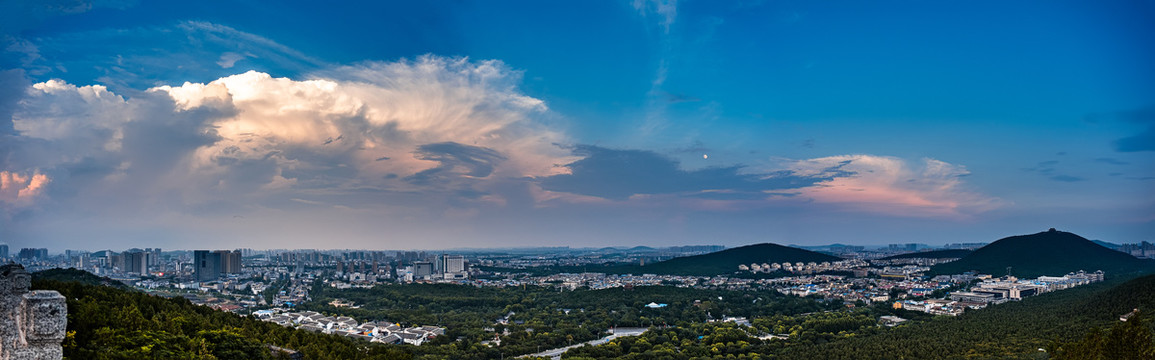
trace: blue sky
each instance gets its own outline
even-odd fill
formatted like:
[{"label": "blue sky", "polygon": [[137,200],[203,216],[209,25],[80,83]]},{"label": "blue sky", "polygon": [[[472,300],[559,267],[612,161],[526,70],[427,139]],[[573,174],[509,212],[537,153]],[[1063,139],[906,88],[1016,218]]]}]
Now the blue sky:
[{"label": "blue sky", "polygon": [[1054,227],[1113,242],[1155,241],[1155,59],[1155,7],[1149,2],[840,2],[817,4],[802,1],[386,2],[328,4],[313,2],[13,2],[0,7],[0,243],[54,248],[187,247],[445,248],[452,247],[724,244],[855,244],[980,242]]}]

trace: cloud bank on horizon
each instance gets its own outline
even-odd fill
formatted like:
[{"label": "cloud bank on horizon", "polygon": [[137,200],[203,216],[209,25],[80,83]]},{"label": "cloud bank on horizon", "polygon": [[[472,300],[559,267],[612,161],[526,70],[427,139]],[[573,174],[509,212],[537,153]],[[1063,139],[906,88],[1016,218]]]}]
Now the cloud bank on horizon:
[{"label": "cloud bank on horizon", "polygon": [[[447,53],[403,53],[390,59],[335,60],[276,42],[278,28],[258,35],[215,21],[183,19],[118,26],[83,26],[91,6],[65,9],[79,30],[56,31],[44,23],[62,14],[51,9],[3,29],[4,55],[0,81],[0,242],[79,247],[73,238],[91,236],[115,244],[177,247],[195,240],[217,246],[410,248],[469,246],[667,243],[831,242],[873,231],[864,241],[907,236],[902,242],[968,241],[967,236],[1007,235],[1044,226],[1108,229],[1135,239],[1153,226],[1155,203],[1141,195],[1151,193],[1151,109],[1073,113],[1070,120],[1054,121],[1055,112],[1015,119],[999,112],[952,112],[957,103],[879,99],[885,85],[846,98],[863,80],[865,58],[848,73],[836,63],[760,64],[747,69],[726,50],[758,47],[726,35],[769,27],[785,32],[807,24],[807,12],[773,10],[774,23],[743,24],[742,12],[767,10],[766,5],[733,8],[638,0],[620,7],[623,30],[633,26],[649,45],[648,72],[618,72],[597,63],[535,61],[514,44],[477,44]],[[875,71],[896,74],[894,82],[920,81],[905,68],[871,65]],[[746,87],[734,79],[763,76],[762,71],[778,78]],[[847,80],[793,79],[826,71]],[[547,72],[554,68],[588,74],[584,80]],[[942,229],[959,232],[943,239],[926,239]],[[963,88],[950,100],[982,92]],[[878,106],[907,106],[898,115]],[[915,115],[924,108],[942,108],[944,112]],[[830,108],[815,100],[843,102]],[[633,88],[631,99],[615,94]],[[782,88],[803,94],[786,98]],[[813,84],[831,83],[814,94]]]}]

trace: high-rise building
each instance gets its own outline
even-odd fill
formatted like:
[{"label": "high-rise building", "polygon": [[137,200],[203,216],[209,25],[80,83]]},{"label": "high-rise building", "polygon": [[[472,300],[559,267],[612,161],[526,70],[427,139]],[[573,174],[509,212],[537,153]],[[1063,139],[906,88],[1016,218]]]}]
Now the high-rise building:
[{"label": "high-rise building", "polygon": [[129,249],[123,253],[124,261],[124,267],[122,268],[123,272],[128,273],[146,274],[148,270],[149,259],[152,253],[137,249]]},{"label": "high-rise building", "polygon": [[75,267],[82,269],[88,269],[91,265],[91,256],[87,253],[81,253],[77,258],[75,263]]},{"label": "high-rise building", "polygon": [[197,281],[211,281],[219,279],[221,272],[221,263],[222,261],[220,252],[213,252],[206,250],[196,250],[194,253],[194,268]]},{"label": "high-rise building", "polygon": [[48,256],[48,252],[46,248],[22,248],[18,254],[18,258],[25,260],[36,260],[41,261],[46,260]]},{"label": "high-rise building", "polygon": [[226,274],[237,274],[241,273],[241,252],[238,250],[234,251],[222,250],[213,251],[220,256],[220,266],[219,273]]},{"label": "high-rise building", "polygon": [[9,257],[9,246],[6,244],[0,244],[0,259],[7,258]]},{"label": "high-rise building", "polygon": [[162,264],[161,255],[161,248],[149,248],[144,250],[149,253],[149,262],[148,264],[150,267],[154,266],[158,266]]},{"label": "high-rise building", "polygon": [[413,263],[413,275],[418,278],[431,276],[433,273],[433,264],[429,262],[425,261],[419,261]]},{"label": "high-rise building", "polygon": [[438,260],[440,267],[442,273],[459,273],[465,271],[464,257],[460,255],[441,255]]},{"label": "high-rise building", "polygon": [[121,253],[109,252],[107,254],[107,263],[112,267],[121,271],[125,270],[125,264],[124,257]]}]

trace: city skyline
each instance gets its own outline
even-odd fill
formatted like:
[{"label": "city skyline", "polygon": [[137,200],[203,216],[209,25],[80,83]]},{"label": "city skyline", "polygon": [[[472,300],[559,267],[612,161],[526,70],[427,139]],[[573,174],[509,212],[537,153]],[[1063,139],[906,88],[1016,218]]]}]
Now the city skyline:
[{"label": "city skyline", "polygon": [[0,6],[0,239],[12,249],[251,248],[417,249],[717,245],[731,247],[764,242],[799,245],[985,242],[1055,228],[1118,244],[1151,241],[1155,228],[1155,110],[1155,7],[1141,1],[1100,4],[1065,2],[922,4],[888,2],[830,7],[788,2],[639,1],[570,4],[521,2],[339,4],[202,2],[197,4],[8,2]]}]

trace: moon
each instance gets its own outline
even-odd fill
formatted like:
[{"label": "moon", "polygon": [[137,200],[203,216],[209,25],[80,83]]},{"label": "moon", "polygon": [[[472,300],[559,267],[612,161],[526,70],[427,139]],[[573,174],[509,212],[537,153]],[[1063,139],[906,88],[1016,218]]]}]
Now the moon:
[{"label": "moon", "polygon": [[702,155],[703,159],[708,159],[708,155],[706,154],[704,154]]}]

